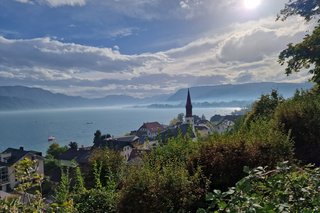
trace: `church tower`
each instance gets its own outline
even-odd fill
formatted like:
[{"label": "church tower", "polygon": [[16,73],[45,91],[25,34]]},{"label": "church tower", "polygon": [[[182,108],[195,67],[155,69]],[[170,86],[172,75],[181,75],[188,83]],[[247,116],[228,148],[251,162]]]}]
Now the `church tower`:
[{"label": "church tower", "polygon": [[192,129],[194,129],[194,121],[192,113],[192,105],[191,101],[190,92],[188,88],[188,92],[186,104],[186,110],[185,123],[191,125]]}]

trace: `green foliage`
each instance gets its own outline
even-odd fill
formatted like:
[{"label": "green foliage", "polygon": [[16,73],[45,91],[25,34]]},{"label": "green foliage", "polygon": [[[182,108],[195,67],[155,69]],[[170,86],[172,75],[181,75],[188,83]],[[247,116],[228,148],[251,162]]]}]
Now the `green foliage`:
[{"label": "green foliage", "polygon": [[18,186],[14,189],[21,192],[26,192],[32,188],[38,188],[38,190],[41,190],[41,184],[43,181],[43,177],[39,172],[39,162],[36,160],[32,160],[28,158],[24,158],[24,159],[19,161],[15,166],[15,177],[17,181],[18,182],[19,182]]},{"label": "green foliage", "polygon": [[146,164],[138,168],[132,168],[128,173],[123,182],[123,188],[121,191],[121,196],[119,204],[119,212],[187,212],[196,210],[199,203],[203,200],[205,192],[206,192],[204,182],[203,184],[200,170],[195,171],[191,175],[182,163],[172,161],[171,163],[168,162],[164,165],[157,164],[157,165],[150,166]]},{"label": "green foliage", "polygon": [[[108,180],[107,185],[108,186],[102,187],[101,183],[97,184],[96,188],[88,190],[83,190],[81,193],[80,191],[76,194],[74,194],[75,206],[75,207],[79,213],[84,212],[82,213],[89,212],[116,212],[116,207],[118,200],[119,194],[116,189],[117,185],[115,181],[111,175],[107,177],[104,177]],[[99,173],[99,171],[96,172]]]},{"label": "green foliage", "polygon": [[75,183],[73,187],[73,193],[78,194],[83,192],[87,190],[86,189],[84,185],[84,181],[83,177],[81,173],[80,167],[76,167],[76,172]]},{"label": "green foliage", "polygon": [[259,120],[258,121],[252,122],[249,127],[230,134],[220,135],[213,135],[206,141],[202,142],[198,155],[194,156],[193,165],[197,165],[200,166],[204,175],[211,180],[211,189],[217,188],[224,189],[233,185],[245,175],[242,171],[243,166],[248,166],[252,168],[261,165],[275,165],[277,162],[292,158],[292,143],[289,137],[276,128],[275,124],[271,121]]},{"label": "green foliage", "polygon": [[166,164],[174,161],[175,162],[185,163],[189,162],[190,157],[199,150],[200,144],[193,141],[192,141],[191,137],[185,137],[181,135],[183,134],[179,134],[177,138],[173,138],[169,139],[166,145],[158,147],[151,152],[147,157],[146,163],[150,164],[150,166],[157,165],[166,165]]},{"label": "green foliage", "polygon": [[56,203],[61,204],[62,204],[69,199],[70,195],[70,183],[71,181],[69,177],[69,171],[67,168],[66,173],[61,167],[61,180],[58,186],[55,191],[55,199]]},{"label": "green foliage", "polygon": [[67,145],[71,148],[69,149],[76,150],[78,149],[78,143],[76,142],[72,142],[72,141]]},{"label": "green foliage", "polygon": [[102,188],[101,177],[102,164],[99,162],[95,161],[93,165],[93,170],[95,186],[96,189],[100,189]]},{"label": "green foliage", "polygon": [[[198,212],[261,212],[299,212],[303,213],[316,212],[320,212],[320,193],[319,189],[320,181],[320,169],[307,166],[300,168],[296,166],[292,166],[286,162],[282,162],[273,170],[269,170],[265,167],[258,167],[249,172],[248,176],[239,181],[236,186],[223,193],[219,190],[215,190],[211,193],[207,195],[207,200],[209,204],[207,211],[203,209],[199,209]],[[248,172],[249,170],[246,166],[244,171]]]},{"label": "green foliage", "polygon": [[319,154],[320,150],[320,95],[316,92],[312,91],[308,92],[300,92],[298,91],[293,98],[279,105],[275,113],[275,119],[278,124],[278,126],[282,127],[286,134],[290,132],[295,144],[295,154],[297,158],[305,163],[315,163],[320,166],[320,158]]},{"label": "green foliage", "polygon": [[[32,160],[28,158],[24,158],[24,159],[19,161],[15,166],[15,177],[16,179],[19,183],[15,189],[16,190],[22,193],[23,195],[22,199],[27,201],[28,206],[23,206],[24,211],[39,211],[43,208],[44,204],[44,202],[42,198],[42,190],[41,185],[43,181],[43,177],[44,176],[39,173],[39,162],[36,160]],[[32,195],[28,193],[31,189],[33,194],[34,195]]]},{"label": "green foliage", "polygon": [[143,165],[128,168],[127,175],[123,177],[121,193],[118,210],[121,212],[169,212],[188,211],[195,210],[202,201],[206,192],[206,180],[202,177],[200,168],[188,166],[191,161],[191,156],[199,150],[199,143],[194,142],[190,137],[183,137],[181,134],[178,138],[170,139],[166,145],[157,148],[151,151],[151,153],[145,156]]},{"label": "green foliage", "polygon": [[[299,72],[300,70],[309,69],[309,73],[313,75],[311,79],[313,81],[320,85],[320,62],[319,58],[320,52],[320,25],[318,24],[315,28],[312,33],[305,36],[302,42],[294,45],[292,44],[288,44],[288,47],[280,53],[279,58],[279,62],[282,66],[286,63],[286,68],[285,72],[288,75],[294,72]],[[294,15],[299,15],[305,18],[306,21],[310,21],[312,18],[316,18],[320,13],[320,2],[317,0],[290,0],[289,2],[281,12],[281,16],[278,16],[278,19],[284,20],[288,17]],[[318,19],[318,23],[320,22],[320,19]]]},{"label": "green foliage", "polygon": [[278,94],[277,90],[272,90],[271,94],[261,95],[260,99],[253,104],[252,109],[251,111],[247,113],[244,120],[244,124],[245,126],[250,125],[250,122],[260,119],[271,119],[275,110],[279,103],[280,103],[284,101],[283,97]]},{"label": "green foliage", "polygon": [[54,157],[52,158],[58,158],[56,157],[63,153],[67,151],[68,149],[68,147],[67,146],[59,147],[61,146],[57,143],[52,143],[49,147],[47,151],[47,155],[50,156]]},{"label": "green foliage", "polygon": [[23,209],[23,205],[20,201],[20,199],[16,198],[6,198],[5,200],[1,200],[0,198],[0,212],[4,212],[17,213],[22,211]]},{"label": "green foliage", "polygon": [[75,213],[77,212],[75,208],[74,207],[74,203],[72,199],[68,199],[62,203],[53,203],[45,209],[46,211],[44,212],[59,213]]},{"label": "green foliage", "polygon": [[308,69],[312,76],[311,80],[320,85],[320,61],[319,57],[320,53],[320,26],[316,26],[314,30],[311,35],[306,35],[303,40],[303,41],[299,43],[294,45],[292,44],[288,44],[288,47],[280,53],[279,57],[279,61],[282,66],[286,63],[286,67],[285,71],[287,75],[288,75],[294,72],[298,72],[304,69]]},{"label": "green foliage", "polygon": [[[32,160],[28,158],[24,158],[18,162],[15,166],[15,177],[20,184],[14,189],[23,195],[20,197],[16,197],[12,198],[2,201],[0,199],[0,212],[43,212],[44,205],[44,201],[42,197],[41,190],[41,185],[43,181],[43,176],[38,173],[38,160]],[[30,192],[32,189],[32,195]]]},{"label": "green foliage", "polygon": [[179,113],[176,118],[175,118],[170,121],[170,125],[173,126],[180,122],[183,122],[184,118],[184,114],[183,113]]},{"label": "green foliage", "polygon": [[95,161],[93,165],[94,174],[95,182],[95,188],[88,190],[85,189],[83,185],[79,187],[76,185],[81,185],[82,175],[81,177],[80,169],[76,170],[79,181],[76,182],[74,193],[73,197],[75,202],[75,207],[78,212],[116,212],[116,207],[118,200],[119,194],[116,189],[117,189],[117,183],[114,177],[110,170],[106,177],[104,177],[106,185],[102,187],[101,179],[102,163]]},{"label": "green foliage", "polygon": [[94,146],[100,146],[102,140],[101,139],[102,134],[100,130],[96,130],[96,132],[94,134],[94,138],[93,142]]},{"label": "green foliage", "polygon": [[92,190],[85,191],[79,194],[75,199],[75,207],[79,213],[90,213],[94,212],[98,213],[111,212],[116,212],[116,207],[118,196],[118,194],[114,191],[116,190],[96,189],[90,189]]},{"label": "green foliage", "polygon": [[299,15],[305,18],[306,21],[309,21],[314,17],[320,14],[320,4],[318,0],[289,0],[289,3],[286,4],[284,10],[283,8],[280,12],[280,14],[277,19],[285,20],[290,16],[295,15]]},{"label": "green foliage", "polygon": [[[125,167],[125,164],[123,156],[121,156],[119,152],[117,152],[107,149],[96,149],[91,155],[89,161],[89,170],[85,175],[87,183],[88,183],[89,187],[92,187],[97,186],[97,178],[101,177],[100,178],[101,187],[109,185],[108,184],[108,178],[109,176],[113,176],[114,180],[118,183],[120,182],[123,171]],[[92,182],[93,179],[96,182]]]}]

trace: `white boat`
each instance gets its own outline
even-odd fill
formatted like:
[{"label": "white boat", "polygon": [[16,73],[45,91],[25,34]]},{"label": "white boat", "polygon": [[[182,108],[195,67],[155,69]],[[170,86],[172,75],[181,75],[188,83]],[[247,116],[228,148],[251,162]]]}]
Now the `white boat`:
[{"label": "white boat", "polygon": [[49,136],[48,138],[48,142],[54,141],[55,139],[55,137],[53,136]]}]

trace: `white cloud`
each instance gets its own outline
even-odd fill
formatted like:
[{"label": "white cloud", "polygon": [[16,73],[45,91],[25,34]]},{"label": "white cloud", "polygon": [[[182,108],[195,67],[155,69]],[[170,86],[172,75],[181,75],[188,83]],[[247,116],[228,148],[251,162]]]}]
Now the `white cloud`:
[{"label": "white cloud", "polygon": [[65,5],[72,6],[82,6],[86,4],[86,0],[46,0],[49,5],[53,7],[57,7]]},{"label": "white cloud", "polygon": [[138,31],[138,28],[132,27],[126,27],[128,28],[123,28],[113,29],[113,30],[106,33],[107,35],[107,37],[111,38],[115,38],[124,37],[132,35],[137,31]]},{"label": "white cloud", "polygon": [[14,0],[21,3],[32,3],[34,1],[32,0]]},{"label": "white cloud", "polygon": [[277,62],[277,56],[280,50],[284,48],[287,43],[300,40],[307,28],[301,20],[289,20],[285,23],[281,22],[275,23],[273,17],[240,24],[234,24],[228,31],[218,35],[214,34],[194,41],[182,47],[161,52],[130,55],[121,54],[118,47],[108,48],[101,48],[70,43],[66,43],[49,38],[26,39],[22,40],[7,39],[0,36],[0,79],[15,79],[26,84],[31,81],[33,85],[42,85],[52,89],[74,95],[101,96],[108,94],[128,94],[136,96],[149,96],[153,94],[167,93],[183,87],[202,85],[267,81],[304,81],[307,77],[306,73],[300,73],[289,78],[284,75],[283,68]]},{"label": "white cloud", "polygon": [[33,3],[41,4],[45,4],[50,6],[51,7],[69,6],[84,6],[86,4],[86,0],[16,0],[17,2],[24,3],[28,3],[35,4]]},{"label": "white cloud", "polygon": [[154,60],[163,60],[164,55],[156,54],[126,55],[121,54],[116,49],[115,51],[110,48],[101,48],[81,45],[70,43],[65,43],[49,38],[43,38],[19,40],[10,40],[0,36],[0,60],[2,64],[9,67],[22,68],[27,67],[29,68],[42,67],[50,69],[63,70],[77,70],[77,72],[93,71],[108,72],[132,72],[135,67],[143,66],[145,64]]}]

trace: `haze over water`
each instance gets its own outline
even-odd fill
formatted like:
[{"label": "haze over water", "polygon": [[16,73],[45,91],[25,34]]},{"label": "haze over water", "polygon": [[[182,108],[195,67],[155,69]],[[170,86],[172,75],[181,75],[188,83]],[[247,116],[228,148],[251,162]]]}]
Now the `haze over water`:
[{"label": "haze over water", "polygon": [[[27,111],[5,112],[0,112],[0,152],[9,147],[17,148],[22,146],[26,149],[30,149],[45,152],[51,143],[47,141],[49,136],[55,136],[58,143],[62,145],[66,145],[71,141],[76,141],[80,145],[88,146],[92,144],[94,132],[99,129],[104,134],[108,133],[115,136],[120,136],[137,129],[145,122],[157,121],[163,124],[167,124],[180,113],[184,113],[185,108],[169,109],[156,109],[134,108],[84,108],[80,109],[70,109],[48,110]],[[193,113],[200,116],[204,114],[207,119],[216,114],[226,115],[232,112],[238,108],[194,108]]]}]

